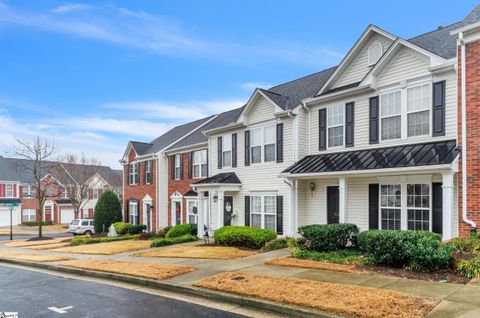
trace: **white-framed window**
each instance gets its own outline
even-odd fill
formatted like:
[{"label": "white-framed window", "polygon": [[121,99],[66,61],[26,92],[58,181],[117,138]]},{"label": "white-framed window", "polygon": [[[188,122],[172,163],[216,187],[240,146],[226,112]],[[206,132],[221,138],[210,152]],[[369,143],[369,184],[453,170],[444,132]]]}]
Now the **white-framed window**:
[{"label": "white-framed window", "polygon": [[229,134],[222,137],[222,166],[227,167],[232,165],[232,136],[233,135]]},{"label": "white-framed window", "polygon": [[407,133],[408,137],[414,136],[427,135],[430,133],[430,119],[431,97],[431,84],[425,84],[413,87],[407,89]]},{"label": "white-framed window", "polygon": [[431,230],[431,191],[430,193],[431,185],[428,183],[401,183],[397,184],[380,184],[380,229],[385,230],[398,230],[402,229],[413,230],[423,230],[427,231]]},{"label": "white-framed window", "polygon": [[251,163],[271,162],[276,160],[276,124],[270,124],[260,127],[255,127],[250,130],[250,149]]},{"label": "white-framed window", "polygon": [[152,182],[152,160],[148,160],[150,161],[146,161],[145,168],[145,180],[146,184],[151,184]]},{"label": "white-framed window", "polygon": [[343,146],[344,142],[344,130],[345,110],[345,106],[342,104],[336,104],[338,105],[333,105],[327,108],[327,121],[328,147],[334,147]]},{"label": "white-framed window", "polygon": [[97,188],[93,189],[93,199],[96,200],[98,199],[99,195],[99,189],[95,189]]},{"label": "white-framed window", "polygon": [[401,184],[390,184],[388,185],[381,185],[380,194],[380,203],[381,225],[382,230],[401,230]]},{"label": "white-framed window", "polygon": [[12,184],[6,184],[6,197],[9,198],[10,198],[14,197],[14,193],[13,189],[14,185]]},{"label": "white-framed window", "polygon": [[31,198],[35,196],[35,187],[32,185],[24,185],[22,188],[22,197],[27,198]]},{"label": "white-framed window", "polygon": [[250,196],[250,222],[251,226],[272,230],[276,231],[276,196],[269,194],[257,194]]},{"label": "white-framed window", "polygon": [[402,137],[401,130],[402,113],[401,90],[394,91],[380,95],[380,106],[381,128],[381,139],[384,140],[398,139]]},{"label": "white-framed window", "polygon": [[181,165],[182,158],[182,154],[178,154],[176,155],[175,156],[175,170],[174,168],[175,175],[175,179],[177,180],[181,179],[181,175],[182,163]]},{"label": "white-framed window", "polygon": [[429,184],[407,184],[407,230],[423,230],[428,231],[430,228],[430,188]]},{"label": "white-framed window", "polygon": [[34,209],[23,209],[22,212],[22,222],[36,221],[36,210]]},{"label": "white-framed window", "polygon": [[129,166],[129,184],[134,185],[139,184],[139,164],[137,163],[131,163]]},{"label": "white-framed window", "polygon": [[207,177],[207,150],[205,149],[206,150],[195,151],[193,154],[193,178],[202,178]]},{"label": "white-framed window", "polygon": [[138,202],[135,200],[129,200],[129,217],[130,223],[135,225],[138,224]]},{"label": "white-framed window", "polygon": [[63,198],[68,198],[68,187],[62,187],[62,191],[61,196]]},{"label": "white-framed window", "polygon": [[381,57],[383,53],[383,48],[381,43],[377,41],[376,41],[372,43],[371,44],[368,49],[368,65],[371,66],[377,63],[377,62]]},{"label": "white-framed window", "polygon": [[187,199],[186,204],[187,202],[187,220],[188,224],[197,224],[197,204],[198,200],[194,199]]}]

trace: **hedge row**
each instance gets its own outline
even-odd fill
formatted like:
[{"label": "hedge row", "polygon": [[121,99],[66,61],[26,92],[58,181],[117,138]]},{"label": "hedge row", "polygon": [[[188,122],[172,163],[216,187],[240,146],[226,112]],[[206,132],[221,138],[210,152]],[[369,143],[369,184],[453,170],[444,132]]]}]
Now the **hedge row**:
[{"label": "hedge row", "polygon": [[233,246],[238,246],[250,248],[255,249],[259,249],[263,247],[268,242],[276,238],[277,235],[275,231],[257,228],[256,227],[236,226],[225,226],[215,231],[214,235],[215,243],[220,245]]}]

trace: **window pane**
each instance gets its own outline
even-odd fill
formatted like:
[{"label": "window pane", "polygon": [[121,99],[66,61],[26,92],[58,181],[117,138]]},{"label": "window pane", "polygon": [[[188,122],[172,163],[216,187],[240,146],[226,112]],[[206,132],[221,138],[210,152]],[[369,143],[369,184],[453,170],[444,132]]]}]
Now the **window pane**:
[{"label": "window pane", "polygon": [[408,114],[408,137],[412,136],[427,135],[429,134],[429,129],[430,113],[427,109],[427,111],[424,111]]},{"label": "window pane", "polygon": [[251,213],[261,213],[261,197],[259,196],[251,196],[250,201],[251,209]]},{"label": "window pane", "polygon": [[256,147],[251,147],[251,159],[252,163],[257,163],[261,162],[261,146],[254,146]]},{"label": "window pane", "polygon": [[274,125],[269,125],[264,128],[264,144],[271,144],[276,142],[276,126]]},{"label": "window pane", "polygon": [[408,219],[408,230],[423,230],[428,231],[429,229],[429,210],[412,209],[408,209],[407,211]]},{"label": "window pane", "polygon": [[274,196],[265,196],[264,199],[264,210],[266,214],[275,214],[276,212],[275,208],[276,204],[276,197]]},{"label": "window pane", "polygon": [[431,92],[429,84],[419,86],[407,89],[407,108],[408,112],[411,112],[429,109],[431,105],[430,100]]},{"label": "window pane", "polygon": [[265,215],[265,229],[272,230],[276,231],[276,223],[275,225],[276,220],[276,216],[274,215]]},{"label": "window pane", "polygon": [[194,178],[196,178],[200,177],[200,166],[198,165],[196,165],[192,168],[194,168]]},{"label": "window pane", "polygon": [[382,140],[396,139],[401,137],[401,116],[396,116],[392,117],[382,118]]},{"label": "window pane", "polygon": [[224,151],[223,154],[223,166],[231,166],[231,151]]},{"label": "window pane", "polygon": [[196,221],[196,216],[194,215],[189,215],[188,218],[188,223],[190,224],[194,224],[198,223]]},{"label": "window pane", "polygon": [[337,126],[339,127],[329,128],[328,131],[328,145],[329,147],[342,146],[343,144],[343,130],[344,132],[343,126]]},{"label": "window pane", "polygon": [[223,136],[222,141],[223,152],[224,151],[228,151],[232,150],[232,135],[231,134]]},{"label": "window pane", "polygon": [[337,104],[339,105],[334,105],[329,107],[327,110],[327,123],[329,127],[332,126],[344,125],[344,105],[342,104]]},{"label": "window pane", "polygon": [[384,230],[400,230],[400,220],[401,210],[399,209],[394,209],[382,208],[381,211],[381,228]]},{"label": "window pane", "polygon": [[257,227],[261,228],[261,214],[251,214],[251,224],[253,227]]},{"label": "window pane", "polygon": [[268,144],[270,145],[265,145],[265,151],[264,149],[265,155],[265,162],[275,161],[275,144]]},{"label": "window pane", "polygon": [[260,128],[256,128],[251,130],[250,135],[251,146],[258,146],[262,144],[262,129]]}]

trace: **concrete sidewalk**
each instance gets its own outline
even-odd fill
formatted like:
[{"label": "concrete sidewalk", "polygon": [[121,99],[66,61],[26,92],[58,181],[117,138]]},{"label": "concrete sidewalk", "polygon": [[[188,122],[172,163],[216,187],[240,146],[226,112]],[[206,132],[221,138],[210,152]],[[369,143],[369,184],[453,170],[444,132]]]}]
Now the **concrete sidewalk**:
[{"label": "concrete sidewalk", "polygon": [[[471,280],[467,285],[400,278],[391,276],[359,273],[350,273],[322,270],[315,270],[292,267],[276,266],[263,264],[266,260],[279,257],[286,257],[290,255],[290,250],[286,249],[262,253],[234,260],[217,260],[201,259],[136,257],[131,255],[142,252],[142,250],[114,255],[93,255],[62,253],[48,251],[34,251],[22,248],[10,248],[0,245],[0,249],[11,252],[71,256],[78,259],[103,259],[151,263],[178,264],[195,266],[198,270],[162,281],[180,287],[192,288],[193,283],[204,278],[221,272],[234,271],[241,271],[272,276],[298,278],[333,283],[365,286],[397,291],[409,294],[428,297],[440,301],[439,305],[431,311],[427,317],[480,317],[480,279]],[[54,261],[49,264],[58,265]],[[199,244],[198,242],[185,244]]]}]

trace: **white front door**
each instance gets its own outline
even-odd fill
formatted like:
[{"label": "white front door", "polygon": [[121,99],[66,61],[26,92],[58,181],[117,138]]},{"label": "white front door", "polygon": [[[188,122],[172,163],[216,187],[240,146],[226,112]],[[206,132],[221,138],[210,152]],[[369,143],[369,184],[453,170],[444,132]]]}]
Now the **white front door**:
[{"label": "white front door", "polygon": [[147,232],[153,231],[152,230],[152,213],[151,202],[146,201],[148,202],[143,202],[143,225],[144,223],[147,227]]}]

